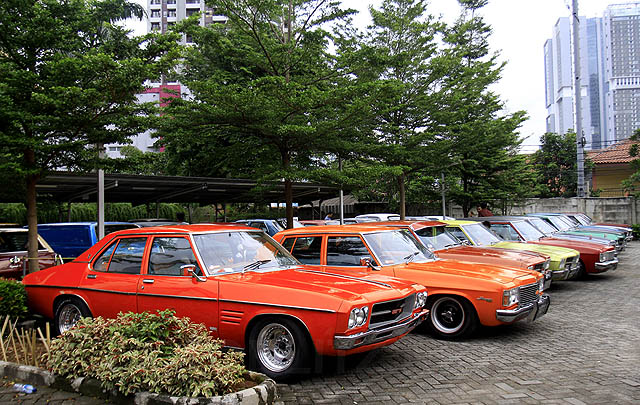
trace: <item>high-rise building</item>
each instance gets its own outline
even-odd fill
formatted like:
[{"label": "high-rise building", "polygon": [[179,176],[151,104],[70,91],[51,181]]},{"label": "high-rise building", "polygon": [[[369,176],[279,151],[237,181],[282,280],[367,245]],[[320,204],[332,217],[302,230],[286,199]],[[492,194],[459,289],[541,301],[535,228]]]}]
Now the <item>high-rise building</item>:
[{"label": "high-rise building", "polygon": [[[212,23],[224,23],[227,19],[223,16],[218,14],[215,9],[205,5],[205,0],[148,0],[147,10],[149,16],[147,26],[148,32],[158,30],[164,33],[173,25],[187,17],[194,15],[196,13],[200,13],[200,25],[208,25]],[[190,38],[186,37],[183,39],[187,43],[191,42]]]},{"label": "high-rise building", "polygon": [[[603,17],[593,18],[580,17],[580,61],[582,124],[586,149],[598,149],[609,146],[619,140],[628,138],[640,125],[640,1],[631,3],[610,5],[606,8]],[[572,61],[570,22],[568,16],[559,19],[553,29],[553,37],[544,44],[545,80],[545,92],[547,113],[546,132],[564,133],[573,128],[573,81],[571,69]]]}]

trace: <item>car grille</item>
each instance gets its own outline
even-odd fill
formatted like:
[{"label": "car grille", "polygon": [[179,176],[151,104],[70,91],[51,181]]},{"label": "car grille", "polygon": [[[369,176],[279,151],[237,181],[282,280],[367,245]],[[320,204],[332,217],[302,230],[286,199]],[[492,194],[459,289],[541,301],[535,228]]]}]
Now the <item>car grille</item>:
[{"label": "car grille", "polygon": [[538,283],[533,283],[535,284],[531,284],[519,287],[519,306],[521,307],[526,306],[533,303],[537,300],[537,295],[536,293],[538,289]]},{"label": "car grille", "polygon": [[407,317],[413,312],[415,301],[415,294],[412,294],[403,299],[377,303],[373,305],[369,324],[371,329],[377,328]]},{"label": "car grille", "polygon": [[578,256],[574,256],[566,259],[565,268],[567,270],[571,270],[574,265],[576,265],[578,260]]}]

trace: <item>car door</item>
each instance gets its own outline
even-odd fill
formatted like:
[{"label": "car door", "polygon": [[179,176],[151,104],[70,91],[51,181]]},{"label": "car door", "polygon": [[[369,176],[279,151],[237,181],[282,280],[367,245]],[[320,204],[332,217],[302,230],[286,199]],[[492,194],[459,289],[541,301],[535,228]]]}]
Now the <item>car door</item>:
[{"label": "car door", "polygon": [[88,264],[89,268],[80,282],[80,289],[84,290],[88,305],[93,315],[115,318],[119,312],[137,312],[136,294],[142,270],[143,259],[148,237],[144,236],[127,237],[123,236],[116,239],[97,255],[95,260]]},{"label": "car door", "polygon": [[[197,260],[189,238],[183,235],[164,235],[152,237],[151,244],[148,254],[146,273],[140,279],[137,298],[139,312],[145,311],[154,312],[159,310],[170,309],[174,310],[179,317],[189,317],[193,322],[205,324],[207,328],[214,336],[218,336],[218,281],[213,278],[204,278],[200,265]],[[190,275],[185,275],[184,265],[195,265],[195,274],[201,278]]]}]

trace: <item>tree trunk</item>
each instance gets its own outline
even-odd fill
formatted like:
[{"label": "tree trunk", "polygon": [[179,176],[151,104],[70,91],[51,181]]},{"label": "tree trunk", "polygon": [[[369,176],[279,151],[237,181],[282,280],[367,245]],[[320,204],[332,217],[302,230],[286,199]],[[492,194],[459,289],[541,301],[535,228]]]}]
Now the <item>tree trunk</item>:
[{"label": "tree trunk", "polygon": [[[286,208],[286,213],[287,229],[293,228],[293,195],[292,180],[288,178],[285,178],[284,183],[284,188]],[[287,172],[290,166],[290,158],[289,151],[285,150],[281,150],[282,166]]]},{"label": "tree trunk", "polygon": [[[26,199],[27,213],[28,235],[28,251],[27,255],[28,259],[28,273],[32,273],[39,270],[38,255],[38,248],[37,217],[36,194],[36,186],[39,176],[35,174],[28,174],[26,180]],[[32,167],[30,164],[35,162],[35,153],[31,150],[26,152],[27,167]]]},{"label": "tree trunk", "polygon": [[405,212],[406,214],[405,207],[405,173],[403,173],[398,177],[399,195],[399,208],[400,220],[405,220]]}]

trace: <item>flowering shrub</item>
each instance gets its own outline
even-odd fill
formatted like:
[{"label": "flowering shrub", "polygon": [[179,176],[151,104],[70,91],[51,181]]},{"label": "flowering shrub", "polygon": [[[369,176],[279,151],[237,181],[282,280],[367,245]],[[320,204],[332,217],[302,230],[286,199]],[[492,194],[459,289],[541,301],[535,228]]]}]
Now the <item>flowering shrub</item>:
[{"label": "flowering shrub", "polygon": [[243,352],[222,352],[223,341],[210,337],[204,325],[191,323],[188,318],[177,318],[170,309],[156,313],[120,313],[116,319],[84,318],[76,326],[52,342],[50,353],[44,355],[43,360],[50,370],[67,378],[90,377],[98,379],[106,389],[116,389],[125,395],[140,391],[146,391],[177,396],[215,396],[235,391],[235,387],[244,382]]},{"label": "flowering shrub", "polygon": [[4,318],[7,315],[12,318],[20,318],[26,315],[27,311],[26,302],[26,292],[23,284],[19,281],[8,279],[0,278],[0,318]]}]

